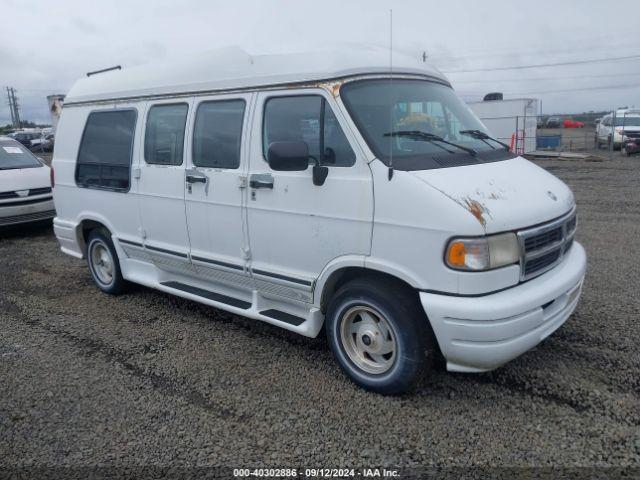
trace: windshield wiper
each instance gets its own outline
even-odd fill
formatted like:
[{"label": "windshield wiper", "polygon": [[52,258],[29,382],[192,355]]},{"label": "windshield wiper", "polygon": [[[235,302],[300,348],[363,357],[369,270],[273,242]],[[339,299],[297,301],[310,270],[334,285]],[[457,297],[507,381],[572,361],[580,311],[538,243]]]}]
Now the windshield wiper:
[{"label": "windshield wiper", "polygon": [[506,149],[510,151],[510,147],[506,144],[490,136],[484,132],[480,130],[462,130],[458,132],[464,135],[468,135],[480,140],[481,140],[488,145],[495,149],[495,147],[485,140],[490,140],[499,144]]},{"label": "windshield wiper", "polygon": [[[405,137],[432,142],[438,142],[453,146],[468,153],[473,156],[477,156],[477,151],[459,144],[446,140],[438,135],[418,130],[402,130],[400,131],[396,131],[384,133],[383,136],[400,137]],[[442,148],[450,153],[454,153],[451,150],[441,147]]]}]

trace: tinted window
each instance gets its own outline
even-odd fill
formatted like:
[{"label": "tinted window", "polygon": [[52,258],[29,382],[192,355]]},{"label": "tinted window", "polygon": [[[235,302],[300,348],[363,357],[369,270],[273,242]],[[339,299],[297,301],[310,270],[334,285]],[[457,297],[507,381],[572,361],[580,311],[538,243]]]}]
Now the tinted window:
[{"label": "tinted window", "polygon": [[354,165],[355,161],[355,154],[352,149],[331,108],[325,104],[324,121],[324,157],[321,163],[330,166],[334,166],[345,167]]},{"label": "tinted window", "polygon": [[[334,114],[322,96],[296,96],[294,97],[278,97],[269,99],[266,104],[264,116],[263,148],[266,159],[268,147],[272,142],[291,141],[304,141],[308,146],[310,156],[318,158],[323,165],[343,167],[352,166],[355,162],[355,155]],[[310,157],[311,165],[316,162]]]},{"label": "tinted window", "polygon": [[150,164],[171,165],[182,165],[185,127],[188,108],[188,104],[171,104],[169,105],[158,105],[151,107],[147,119],[147,123],[145,135],[145,161]]},{"label": "tinted window", "polygon": [[92,112],[87,120],[79,151],[76,170],[76,180],[79,186],[105,188],[119,190],[129,190],[129,177],[136,118],[136,110]]},{"label": "tinted window", "polygon": [[245,105],[244,100],[231,100],[229,101],[222,101],[204,102],[198,107],[193,134],[193,162],[195,166],[232,169],[239,168],[240,158],[242,127]]},{"label": "tinted window", "polygon": [[42,164],[26,149],[18,142],[11,140],[0,140],[0,170],[42,167]]}]

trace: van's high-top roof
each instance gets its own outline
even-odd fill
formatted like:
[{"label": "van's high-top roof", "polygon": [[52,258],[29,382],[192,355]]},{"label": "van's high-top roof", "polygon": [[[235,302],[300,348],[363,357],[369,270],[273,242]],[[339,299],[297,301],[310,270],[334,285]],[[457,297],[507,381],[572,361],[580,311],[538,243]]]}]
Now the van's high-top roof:
[{"label": "van's high-top roof", "polygon": [[[304,53],[253,56],[238,48],[228,48],[182,59],[178,61],[143,65],[135,67],[98,73],[81,79],[74,84],[65,99],[65,106],[80,103],[141,97],[254,88],[328,80],[363,74],[388,74],[390,70],[389,50],[373,47],[352,48]],[[426,76],[448,84],[447,80],[438,70],[416,58],[393,52],[393,72]]]}]

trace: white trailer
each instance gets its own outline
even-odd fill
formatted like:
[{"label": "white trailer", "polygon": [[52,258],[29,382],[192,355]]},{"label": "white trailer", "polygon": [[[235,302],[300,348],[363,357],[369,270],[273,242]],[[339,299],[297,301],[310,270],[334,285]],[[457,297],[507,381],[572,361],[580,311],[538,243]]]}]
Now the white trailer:
[{"label": "white trailer", "polygon": [[48,105],[51,117],[53,131],[55,132],[59,120],[62,112],[62,108],[64,101],[65,95],[59,94],[55,94],[47,96]]},{"label": "white trailer", "polygon": [[536,140],[537,118],[539,110],[539,99],[524,98],[520,99],[513,99],[473,102],[467,104],[482,121],[493,135],[505,143],[513,146],[512,150],[519,154],[530,152],[536,150]]}]

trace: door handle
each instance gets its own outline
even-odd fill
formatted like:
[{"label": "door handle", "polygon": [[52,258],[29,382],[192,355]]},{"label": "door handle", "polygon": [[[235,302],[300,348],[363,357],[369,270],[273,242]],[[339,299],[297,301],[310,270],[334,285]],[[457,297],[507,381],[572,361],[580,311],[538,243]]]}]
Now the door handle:
[{"label": "door handle", "polygon": [[191,184],[196,183],[207,183],[208,179],[209,178],[205,175],[200,175],[192,173],[187,173],[186,176],[186,182]]},{"label": "door handle", "polygon": [[187,189],[188,193],[192,193],[192,185],[196,183],[202,183],[205,185],[204,192],[208,197],[209,183],[209,177],[205,174],[201,172],[196,169],[188,169],[184,172],[186,173],[185,179],[187,183]]},{"label": "door handle", "polygon": [[251,174],[249,183],[250,187],[256,189],[266,188],[269,189],[273,189],[274,185],[274,177],[270,174]]}]

